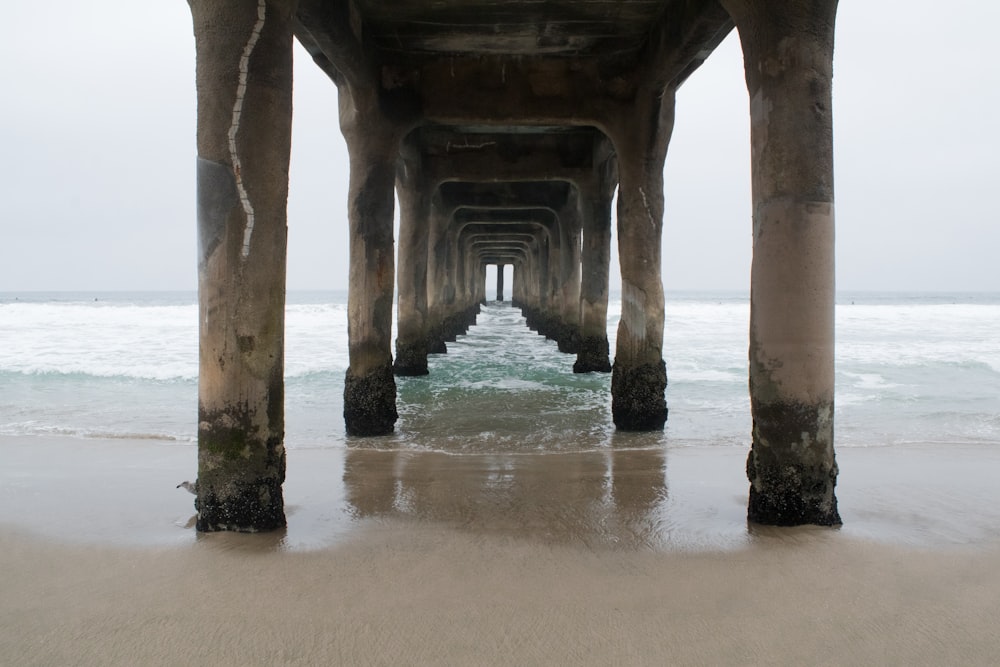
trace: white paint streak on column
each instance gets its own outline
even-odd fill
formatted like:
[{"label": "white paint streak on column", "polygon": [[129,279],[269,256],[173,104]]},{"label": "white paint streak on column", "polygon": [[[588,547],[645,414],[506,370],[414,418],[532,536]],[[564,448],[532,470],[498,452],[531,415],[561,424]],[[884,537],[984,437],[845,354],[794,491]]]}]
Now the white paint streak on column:
[{"label": "white paint streak on column", "polygon": [[640,187],[638,190],[640,194],[646,214],[648,220],[651,226],[655,229],[656,225],[652,215],[646,195],[643,189]]},{"label": "white paint streak on column", "polygon": [[645,342],[647,333],[646,318],[646,292],[626,280],[622,283],[622,310],[621,321],[633,338],[635,342],[641,344]]},{"label": "white paint streak on column", "polygon": [[228,134],[228,141],[231,159],[238,193],[246,218],[243,241],[242,256],[245,260],[248,257],[255,219],[254,209],[242,179],[241,164],[237,148],[236,140],[239,129],[247,85],[250,58],[263,29],[266,16],[266,0],[258,0],[257,20],[245,45],[239,63],[239,74],[236,98],[233,108],[231,125]]}]

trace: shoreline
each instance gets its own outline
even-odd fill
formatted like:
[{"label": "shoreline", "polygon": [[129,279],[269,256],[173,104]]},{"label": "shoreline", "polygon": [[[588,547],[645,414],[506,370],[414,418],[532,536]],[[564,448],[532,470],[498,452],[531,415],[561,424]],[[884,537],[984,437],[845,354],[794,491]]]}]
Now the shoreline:
[{"label": "shoreline", "polygon": [[289,527],[284,533],[199,535],[183,525],[192,516],[191,495],[175,487],[195,465],[195,448],[189,445],[43,438],[0,438],[7,464],[0,474],[0,567],[7,575],[0,603],[0,657],[14,664],[447,664],[991,664],[1000,650],[995,620],[1000,610],[1000,492],[994,483],[1000,459],[989,447],[848,448],[840,451],[842,529],[747,527],[742,448],[685,448],[529,456],[461,455],[355,449],[291,449],[285,491]]},{"label": "shoreline", "polygon": [[[709,552],[740,549],[775,529],[746,524],[745,448],[730,446],[599,449],[578,452],[461,454],[402,449],[290,447],[284,492],[288,526],[279,541],[286,552],[330,548],[373,523],[453,528],[475,535],[496,535],[555,545],[576,545],[591,549]],[[196,446],[191,443],[120,439],[84,439],[61,436],[0,436],[0,525],[58,542],[136,547],[195,544],[193,497],[176,485],[196,477]],[[833,531],[849,538],[917,548],[1000,543],[1000,447],[984,444],[874,446],[838,449],[839,478],[837,494],[844,526]]]}]

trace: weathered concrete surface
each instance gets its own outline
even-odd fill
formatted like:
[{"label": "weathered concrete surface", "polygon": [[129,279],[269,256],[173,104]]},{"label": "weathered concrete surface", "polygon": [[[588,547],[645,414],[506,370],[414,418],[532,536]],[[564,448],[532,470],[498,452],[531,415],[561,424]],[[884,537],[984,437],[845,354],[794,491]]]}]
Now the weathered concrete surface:
[{"label": "weathered concrete surface", "polygon": [[[231,480],[250,470],[252,481],[209,482],[199,502],[245,504],[254,489],[267,506],[277,506],[284,463],[281,441],[281,313],[284,301],[284,222],[290,101],[290,30],[340,89],[340,124],[350,152],[349,233],[350,244],[349,343],[344,416],[349,435],[388,434],[396,421],[394,376],[427,373],[427,355],[446,352],[447,342],[468,329],[486,298],[486,265],[514,266],[512,298],[532,327],[576,355],[576,373],[611,369],[606,331],[612,194],[618,188],[617,230],[623,301],[612,374],[612,414],[619,429],[659,430],[667,417],[663,349],[664,304],[660,253],[664,211],[662,169],[673,124],[674,92],[737,23],[743,43],[752,118],[754,251],[750,344],[754,445],[749,462],[751,520],[773,523],[837,523],[833,445],[833,217],[830,79],[835,1],[774,3],[763,0],[599,0],[583,3],[494,0],[388,3],[371,0],[243,0],[222,6],[191,0],[199,52],[199,189],[201,261],[203,451],[206,476],[226,467],[208,453],[238,451],[217,442],[249,440],[250,463],[238,462],[219,479]],[[401,204],[398,268],[394,262],[393,190]],[[390,342],[394,286],[399,290],[396,359]]]},{"label": "weathered concrete surface", "polygon": [[272,0],[223,3],[190,0],[197,51],[198,130],[199,330],[199,372],[197,528],[202,531],[261,531],[285,526],[282,485],[285,476],[283,377],[287,186],[291,128],[292,22],[294,2]]},{"label": "weathered concrete surface", "polygon": [[754,249],[751,276],[750,385],[754,423],[752,448],[746,468],[751,483],[748,516],[751,521],[780,525],[841,523],[834,491],[838,472],[833,449],[834,378],[834,234],[831,90],[836,0],[776,5],[760,0],[725,0],[725,5],[737,23],[743,47],[751,117]]},{"label": "weathered concrete surface", "polygon": [[500,263],[496,265],[497,274],[496,283],[496,301],[503,302],[505,293],[504,276],[505,264]]},{"label": "weathered concrete surface", "polygon": [[610,372],[612,368],[609,356],[609,344],[607,336],[607,314],[609,294],[609,270],[611,239],[611,210],[614,190],[618,181],[617,166],[609,141],[605,138],[601,147],[600,157],[605,158],[595,167],[594,180],[581,187],[581,210],[583,239],[581,277],[580,345],[573,369],[574,373],[601,372]]},{"label": "weathered concrete surface", "polygon": [[407,146],[397,168],[397,191],[400,204],[400,246],[398,255],[397,326],[396,354],[393,364],[394,373],[399,376],[418,376],[427,374],[428,341],[427,336],[428,296],[427,274],[428,268],[428,221],[430,213],[431,195],[429,185],[424,177],[419,152]]},{"label": "weathered concrete surface", "polygon": [[340,92],[340,125],[349,150],[351,164],[348,203],[350,258],[348,313],[349,367],[346,375],[344,413],[346,429],[349,435],[379,435],[391,432],[397,419],[390,339],[395,271],[393,222],[396,167],[402,129],[385,110],[391,106],[378,88],[344,86]]},{"label": "weathered concrete surface", "polygon": [[664,316],[664,298],[661,277],[661,243],[663,208],[663,186],[662,171],[674,118],[674,90],[644,91],[629,115],[622,115],[610,135],[619,157],[618,225],[619,258],[622,278],[622,312],[617,334],[616,353],[612,378],[612,414],[616,426],[625,430],[648,430],[661,428],[668,416],[664,394],[667,380],[662,355]]}]

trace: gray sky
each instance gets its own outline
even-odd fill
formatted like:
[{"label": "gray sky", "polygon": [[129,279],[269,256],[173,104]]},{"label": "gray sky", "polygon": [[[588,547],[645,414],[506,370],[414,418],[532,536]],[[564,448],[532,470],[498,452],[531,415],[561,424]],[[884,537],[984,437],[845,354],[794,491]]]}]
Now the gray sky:
[{"label": "gray sky", "polygon": [[[185,0],[57,0],[48,3],[8,2],[0,28],[0,147],[0,291],[38,290],[187,289],[195,288],[195,135],[194,48],[189,11]],[[990,50],[1000,18],[1000,3],[972,0],[907,2],[844,0],[838,14],[834,99],[838,287],[842,290],[1000,290],[1000,218],[994,201],[1000,151],[1000,126],[996,121],[1000,88],[1000,62]],[[747,289],[751,247],[748,101],[735,31],[679,91],[676,123],[665,172],[664,283],[667,289]],[[290,289],[344,288],[347,282],[346,225],[347,156],[337,122],[336,89],[296,46],[295,117],[290,187],[288,285]]]}]

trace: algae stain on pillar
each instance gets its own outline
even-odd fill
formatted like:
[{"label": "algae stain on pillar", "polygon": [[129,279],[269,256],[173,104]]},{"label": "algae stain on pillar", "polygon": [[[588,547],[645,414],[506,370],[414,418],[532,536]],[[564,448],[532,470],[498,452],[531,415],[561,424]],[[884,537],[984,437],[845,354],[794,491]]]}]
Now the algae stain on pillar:
[{"label": "algae stain on pillar", "polygon": [[837,0],[802,3],[771,3],[760,0],[722,0],[739,31],[744,57],[746,82],[750,100],[753,215],[753,255],[751,273],[750,340],[749,352],[751,408],[753,417],[752,448],[746,465],[750,486],[748,512],[749,521],[779,525],[837,525],[841,523],[834,491],[838,472],[833,446],[835,305],[833,155],[831,105],[834,24]]},{"label": "algae stain on pillar", "polygon": [[340,123],[350,156],[349,216],[350,258],[348,309],[349,365],[345,378],[344,407],[345,429],[353,437],[390,434],[398,417],[391,345],[392,310],[395,275],[393,227],[394,223],[394,190],[402,129],[386,116],[380,91],[374,87],[345,86],[340,93]]},{"label": "algae stain on pillar", "polygon": [[285,526],[282,486],[285,474],[283,365],[287,182],[291,130],[292,18],[295,2],[220,3],[191,0],[197,55],[198,129],[199,346],[197,530],[256,532]]}]

